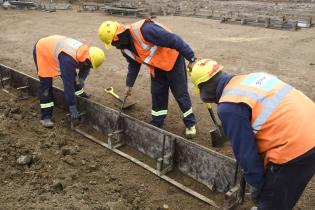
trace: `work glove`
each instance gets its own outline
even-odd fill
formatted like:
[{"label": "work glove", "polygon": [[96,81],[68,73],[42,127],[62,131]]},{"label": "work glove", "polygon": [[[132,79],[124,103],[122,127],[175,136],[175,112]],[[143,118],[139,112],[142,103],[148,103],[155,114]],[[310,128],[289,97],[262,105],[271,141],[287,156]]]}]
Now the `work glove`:
[{"label": "work glove", "polygon": [[73,125],[74,126],[78,125],[80,120],[80,115],[77,109],[76,105],[71,105],[73,106],[69,106],[70,118],[70,120]]},{"label": "work glove", "polygon": [[260,196],[262,188],[259,189],[252,186],[250,186],[251,198],[255,205],[256,204],[258,203],[258,200]]}]

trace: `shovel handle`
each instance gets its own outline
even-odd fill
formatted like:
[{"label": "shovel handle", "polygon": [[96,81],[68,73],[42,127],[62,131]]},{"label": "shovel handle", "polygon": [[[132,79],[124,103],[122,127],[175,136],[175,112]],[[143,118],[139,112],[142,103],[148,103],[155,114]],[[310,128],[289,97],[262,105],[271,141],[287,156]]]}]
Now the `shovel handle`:
[{"label": "shovel handle", "polygon": [[104,89],[105,92],[120,100],[121,100],[119,96],[115,93],[113,87],[108,88]]},{"label": "shovel handle", "polygon": [[216,127],[219,127],[219,125],[215,117],[212,107],[210,103],[207,103],[207,108],[214,123]]}]

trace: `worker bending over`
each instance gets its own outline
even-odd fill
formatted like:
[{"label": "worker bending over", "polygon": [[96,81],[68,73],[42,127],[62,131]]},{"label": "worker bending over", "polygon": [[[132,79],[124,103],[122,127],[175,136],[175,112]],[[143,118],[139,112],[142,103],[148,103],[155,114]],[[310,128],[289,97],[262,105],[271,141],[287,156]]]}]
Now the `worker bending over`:
[{"label": "worker bending over", "polygon": [[[41,111],[41,119],[40,121],[43,126],[49,128],[53,127],[52,116],[54,103],[53,98],[52,77],[61,76],[64,86],[64,91],[66,102],[69,108],[70,114],[71,122],[78,123],[79,119],[79,114],[76,105],[76,95],[86,97],[86,95],[83,89],[85,80],[87,77],[91,68],[95,69],[101,65],[105,58],[105,54],[100,48],[94,47],[90,47],[74,39],[58,35],[53,35],[40,39],[34,46],[33,54],[40,82],[39,87],[39,96]],[[77,74],[76,69],[80,69]]]},{"label": "worker bending over", "polygon": [[243,170],[244,176],[247,182],[253,188],[252,197],[256,202],[258,210],[291,210],[298,200],[315,171],[315,137],[314,133],[315,105],[313,101],[292,86],[282,81],[273,75],[262,72],[234,76],[222,71],[223,66],[210,59],[204,59],[197,61],[189,71],[191,80],[195,87],[196,93],[200,93],[201,100],[206,103],[218,103],[217,111],[225,133],[230,140],[236,158]]},{"label": "worker bending over", "polygon": [[126,80],[126,89],[125,93],[127,96],[131,95],[132,88],[139,72],[140,68],[143,63],[149,67],[151,76],[152,112],[151,110],[152,117],[151,124],[157,127],[162,127],[163,123],[168,111],[168,102],[169,90],[170,88],[183,114],[183,120],[186,127],[186,138],[193,138],[196,134],[196,130],[195,126],[196,122],[192,109],[192,105],[188,91],[187,82],[187,76],[185,64],[185,58],[192,64],[196,59],[194,53],[190,47],[178,36],[172,33],[162,25],[154,21],[148,19],[139,21],[129,25],[124,25],[117,22],[109,21],[103,22],[99,28],[99,37],[105,44],[108,49],[111,44],[121,51],[129,64],[128,68],[128,72]]}]

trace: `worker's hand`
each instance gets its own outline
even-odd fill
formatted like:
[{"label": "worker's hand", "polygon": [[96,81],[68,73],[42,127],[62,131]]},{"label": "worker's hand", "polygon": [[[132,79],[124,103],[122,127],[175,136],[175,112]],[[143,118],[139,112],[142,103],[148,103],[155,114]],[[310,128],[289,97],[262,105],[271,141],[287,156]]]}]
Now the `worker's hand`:
[{"label": "worker's hand", "polygon": [[257,204],[261,191],[262,190],[251,186],[250,185],[251,198],[254,203]]},{"label": "worker's hand", "polygon": [[69,106],[70,118],[71,123],[75,126],[79,124],[80,119],[80,115],[77,109],[76,105],[71,105],[73,106]]},{"label": "worker's hand", "polygon": [[195,65],[196,61],[192,62],[190,62],[187,67],[188,71],[191,72],[194,65]]},{"label": "worker's hand", "polygon": [[125,91],[124,95],[125,93],[125,96],[131,96],[132,88],[133,87],[126,86]]}]

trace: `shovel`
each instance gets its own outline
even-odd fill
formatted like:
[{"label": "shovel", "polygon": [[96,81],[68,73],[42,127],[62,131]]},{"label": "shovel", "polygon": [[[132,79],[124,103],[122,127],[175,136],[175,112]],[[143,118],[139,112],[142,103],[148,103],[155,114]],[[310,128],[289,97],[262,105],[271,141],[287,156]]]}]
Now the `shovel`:
[{"label": "shovel", "polygon": [[212,107],[210,103],[207,103],[207,108],[210,114],[210,115],[215,127],[210,130],[210,133],[212,142],[212,146],[215,147],[223,147],[224,144],[227,139],[227,138],[224,134],[222,126],[218,123],[215,117]]},{"label": "shovel", "polygon": [[119,105],[117,105],[123,109],[127,109],[131,107],[137,103],[135,102],[125,101],[125,102],[124,104],[124,100],[123,100],[114,92],[114,88],[113,87],[109,87],[109,88],[104,89],[104,91],[112,96],[119,101]]}]

